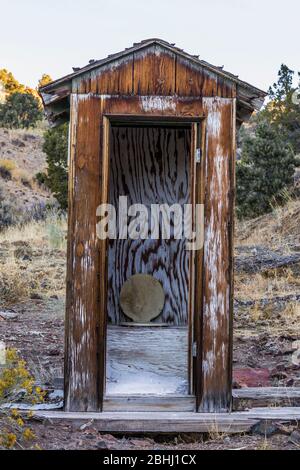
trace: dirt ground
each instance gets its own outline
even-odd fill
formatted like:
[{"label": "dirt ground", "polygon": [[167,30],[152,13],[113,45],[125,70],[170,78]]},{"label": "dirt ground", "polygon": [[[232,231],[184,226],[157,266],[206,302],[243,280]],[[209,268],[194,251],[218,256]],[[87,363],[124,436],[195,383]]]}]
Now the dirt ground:
[{"label": "dirt ground", "polygon": [[[16,348],[27,362],[30,370],[39,384],[46,385],[50,392],[61,387],[61,379],[63,371],[64,307],[64,296],[50,295],[40,299],[33,299],[11,306],[6,312],[11,314],[10,318],[0,317],[0,338],[9,346]],[[290,442],[290,434],[296,427],[291,428],[289,433],[269,436],[251,435],[240,436],[224,435],[161,437],[130,437],[102,435],[92,426],[83,428],[60,424],[43,423],[32,421],[29,423],[37,438],[36,442],[42,449],[141,449],[272,449],[296,449],[300,444]],[[241,387],[250,383],[243,384],[244,380],[256,381],[255,386],[260,385],[261,377],[257,378],[250,373],[256,370],[267,370],[267,375],[263,375],[263,380],[270,381],[271,385],[299,386],[299,366],[293,365],[291,358],[293,341],[300,338],[299,329],[291,323],[287,326],[285,319],[280,318],[280,310],[276,322],[264,320],[257,324],[247,313],[248,309],[236,307],[236,313],[234,340],[234,355],[235,385]]]},{"label": "dirt ground", "polygon": [[91,426],[83,430],[78,427],[61,424],[55,424],[31,423],[31,427],[34,431],[38,438],[37,442],[42,449],[83,450],[99,450],[103,449],[116,450],[225,450],[300,450],[300,444],[291,442],[292,438],[287,434],[276,434],[272,436],[254,435],[228,435],[224,434],[210,435],[205,435],[201,434],[195,435],[157,436],[129,436],[115,435],[99,433],[95,427]]}]

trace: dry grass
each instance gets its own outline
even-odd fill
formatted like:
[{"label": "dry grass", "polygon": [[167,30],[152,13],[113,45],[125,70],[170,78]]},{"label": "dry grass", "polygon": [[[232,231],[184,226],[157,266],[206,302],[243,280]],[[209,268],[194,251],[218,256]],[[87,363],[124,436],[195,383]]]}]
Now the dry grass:
[{"label": "dry grass", "polygon": [[288,304],[287,305],[283,311],[282,310],[281,316],[287,320],[289,322],[298,322],[296,323],[300,324],[300,304],[295,302],[292,302]]},{"label": "dry grass", "polygon": [[246,274],[236,274],[235,279],[235,294],[236,298],[246,300],[258,300],[262,298],[271,298],[275,296],[283,296],[289,294],[295,294],[299,293],[300,282],[300,278],[295,274],[291,268],[280,268],[252,275]]},{"label": "dry grass", "polygon": [[[26,180],[31,180],[36,173],[46,170],[46,155],[42,152],[44,128],[24,130],[22,129],[6,129],[0,128],[0,161],[8,162],[9,165],[13,165],[12,178],[14,175],[14,181],[18,182],[26,176]],[[45,196],[45,191],[38,190],[38,195]]]},{"label": "dry grass", "polygon": [[50,214],[45,221],[36,222],[34,221],[21,227],[11,227],[0,234],[0,243],[2,247],[0,263],[0,306],[9,306],[27,299],[32,295],[47,296],[60,294],[65,290],[65,284],[66,218],[58,216],[57,214]]},{"label": "dry grass", "polygon": [[[299,294],[300,283],[299,270],[299,265],[268,270],[255,274],[240,273],[235,275],[235,297],[240,300],[254,301],[254,305],[248,309],[245,315],[239,317],[238,324],[256,326],[262,322],[268,330],[271,337],[276,330],[279,334],[283,330],[296,331],[300,322],[300,303],[287,301],[285,305],[271,300],[277,297],[283,297],[289,295]],[[273,212],[253,220],[238,223],[236,244],[248,246],[258,245],[273,250],[278,250],[282,253],[294,252],[300,250],[300,200],[286,196],[287,203],[284,207],[274,206]],[[262,304],[260,299],[271,299],[268,303]]]},{"label": "dry grass", "polygon": [[29,172],[24,169],[18,167],[14,161],[7,159],[0,159],[0,175],[4,180],[7,179],[11,179],[15,182],[21,183],[25,186],[32,187],[33,181],[32,177],[30,176]]},{"label": "dry grass", "polygon": [[21,129],[16,129],[2,128],[3,132],[7,135],[10,140],[15,139],[26,139],[27,136],[32,134],[35,135],[40,136],[42,137],[44,133],[49,127],[49,126],[46,121],[39,121],[38,125],[34,128],[25,129],[19,128]]},{"label": "dry grass", "polygon": [[8,306],[15,303],[19,302],[27,298],[29,294],[30,279],[19,269],[19,265],[12,259],[7,262],[0,265],[0,306]]},{"label": "dry grass", "polygon": [[[290,302],[286,304],[284,309],[276,313],[278,319],[285,322],[290,323],[294,323],[300,321],[300,304],[296,302]],[[255,302],[252,308],[251,306],[250,313],[251,319],[255,322],[259,320],[274,320],[274,307],[272,304],[268,304],[262,307],[259,302]]]},{"label": "dry grass", "polygon": [[[36,246],[54,247],[57,248],[59,244],[59,248],[64,249],[67,226],[66,216],[60,216],[55,212],[49,214],[45,220],[39,221],[35,221],[33,220],[29,223],[20,227],[12,226],[0,233],[0,243],[12,243],[21,241],[24,242],[31,242]],[[54,240],[52,233],[56,233],[59,240]]]},{"label": "dry grass", "polygon": [[0,176],[4,179],[11,179],[13,174],[14,169],[15,171],[16,166],[14,162],[8,159],[0,159]]},{"label": "dry grass", "polygon": [[33,181],[30,175],[26,170],[18,168],[17,168],[12,171],[12,177],[14,181],[22,183],[23,185],[31,188],[33,183]]},{"label": "dry grass", "polygon": [[265,435],[264,440],[263,439],[259,445],[258,445],[256,449],[259,450],[265,451],[273,449],[272,448],[272,447],[269,442],[267,437]]},{"label": "dry grass", "polygon": [[210,441],[223,441],[226,437],[230,436],[227,433],[219,431],[219,427],[216,419],[216,422],[211,424],[210,427],[210,429],[208,433],[208,437]]},{"label": "dry grass", "polygon": [[291,246],[300,245],[300,232],[299,228],[300,212],[300,199],[289,198],[285,206],[274,206],[273,212],[252,220],[237,223],[236,238],[236,245],[263,245],[271,249],[280,248],[284,251],[288,252]]}]

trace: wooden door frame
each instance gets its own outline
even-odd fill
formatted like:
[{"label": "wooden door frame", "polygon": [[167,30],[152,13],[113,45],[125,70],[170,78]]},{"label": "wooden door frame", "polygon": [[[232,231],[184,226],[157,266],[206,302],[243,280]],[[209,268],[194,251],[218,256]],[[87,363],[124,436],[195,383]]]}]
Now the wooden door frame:
[{"label": "wooden door frame", "polygon": [[[203,244],[200,250],[194,252],[193,267],[194,271],[192,276],[193,280],[194,293],[193,297],[194,301],[193,309],[194,315],[192,324],[194,327],[192,338],[193,343],[196,347],[195,353],[191,355],[192,361],[191,369],[193,392],[196,398],[196,410],[198,412],[202,398],[202,376],[203,372],[202,368],[203,346],[203,296],[204,288],[203,284],[204,256],[204,245],[205,241],[204,226],[204,218],[202,221],[202,230]],[[200,151],[200,162],[195,164],[194,185],[194,195],[193,208],[199,203],[203,208],[203,216],[205,215],[206,199],[206,183],[205,178],[206,156],[206,119],[202,119],[201,124],[197,123],[193,123],[194,147],[194,152]],[[193,216],[194,224],[196,224],[195,215]]]},{"label": "wooden door frame", "polygon": [[[195,227],[195,204],[205,204],[204,172],[206,155],[205,148],[205,121],[205,116],[144,115],[130,114],[104,114],[102,128],[102,162],[100,174],[101,180],[101,204],[109,203],[110,138],[112,125],[125,124],[131,125],[152,124],[162,125],[166,124],[182,126],[190,124],[191,136],[190,175],[190,197],[193,208],[193,227]],[[203,254],[203,247],[196,252],[191,251],[190,260],[190,273],[188,319],[188,336],[189,340],[188,351],[188,358],[189,398],[194,395],[196,399],[196,412],[198,409],[201,398],[202,368],[202,343],[201,339],[202,327],[202,306],[203,288],[202,284]],[[106,377],[106,355],[107,321],[108,279],[108,267],[107,263],[108,239],[99,241],[100,261],[100,290],[99,297],[100,301],[99,320],[99,336],[98,340],[101,348],[99,352],[99,401],[102,410],[105,397]],[[200,162],[196,163],[196,150],[200,150]],[[196,357],[194,346],[196,344]]]}]

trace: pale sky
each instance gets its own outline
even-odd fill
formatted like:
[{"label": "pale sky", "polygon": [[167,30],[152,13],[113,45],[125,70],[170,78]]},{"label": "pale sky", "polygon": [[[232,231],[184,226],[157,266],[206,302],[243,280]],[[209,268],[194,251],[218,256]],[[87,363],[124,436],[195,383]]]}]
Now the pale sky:
[{"label": "pale sky", "polygon": [[114,0],[0,0],[0,67],[9,69],[21,83],[34,87],[43,73],[48,73],[55,79],[71,72],[73,66],[82,66],[87,64],[89,59],[101,59],[111,53],[115,53],[143,39],[157,37],[175,43],[179,47],[192,54],[199,54],[200,58],[216,65],[224,65],[226,70],[239,75],[243,79],[263,89],[267,89],[275,81],[280,64],[284,63],[294,70],[300,70],[300,0]]}]

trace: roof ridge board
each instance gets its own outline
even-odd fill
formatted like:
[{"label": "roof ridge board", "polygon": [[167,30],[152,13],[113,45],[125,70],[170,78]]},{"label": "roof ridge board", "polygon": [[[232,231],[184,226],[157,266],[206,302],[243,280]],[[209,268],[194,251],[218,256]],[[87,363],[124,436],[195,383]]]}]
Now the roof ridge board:
[{"label": "roof ridge board", "polygon": [[123,57],[152,45],[157,44],[167,49],[172,52],[176,53],[193,62],[209,69],[213,72],[227,79],[232,81],[241,86],[257,92],[261,96],[267,96],[268,93],[240,79],[235,75],[217,67],[188,53],[181,49],[172,45],[166,41],[157,38],[153,38],[136,43],[132,46],[116,53],[108,55],[107,57],[98,60],[81,68],[77,71],[69,74],[54,81],[39,89],[40,92],[45,92],[68,80],[70,80],[82,74],[100,66],[111,62],[119,58]]}]

